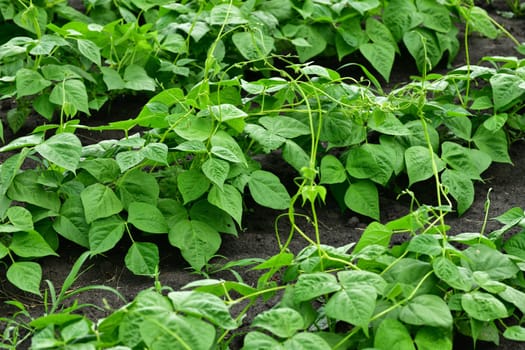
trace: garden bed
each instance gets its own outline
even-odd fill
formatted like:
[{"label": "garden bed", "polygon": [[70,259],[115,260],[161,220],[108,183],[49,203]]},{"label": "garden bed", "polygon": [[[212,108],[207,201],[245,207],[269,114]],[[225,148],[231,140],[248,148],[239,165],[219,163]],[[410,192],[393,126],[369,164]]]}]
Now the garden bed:
[{"label": "garden bed", "polygon": [[[131,301],[142,291],[149,288],[162,286],[177,291],[189,283],[206,278],[236,280],[241,276],[244,284],[255,287],[265,270],[254,270],[241,265],[226,269],[223,264],[242,260],[255,263],[279,254],[279,244],[287,239],[291,227],[286,216],[276,219],[286,211],[265,208],[249,198],[246,203],[238,236],[223,234],[221,247],[200,274],[193,271],[179,251],[168,244],[168,239],[163,235],[146,237],[160,247],[160,258],[158,279],[136,275],[129,271],[124,264],[125,257],[132,242],[126,238],[122,239],[115,248],[89,259],[84,266],[86,270],[80,274],[71,290],[97,285],[104,285],[120,292],[127,301]],[[525,185],[525,142],[521,139],[513,143],[509,153],[513,164],[494,164],[481,175],[483,182],[476,182],[474,202],[466,212],[458,218],[455,212],[447,215],[446,222],[451,228],[449,233],[492,232],[502,226],[491,219],[485,224],[485,217],[495,218],[515,207],[524,207]],[[316,213],[321,243],[335,247],[340,247],[358,241],[372,219],[341,208],[333,197],[328,196],[324,205],[318,205]],[[43,270],[42,279],[50,281],[58,290],[85,249],[74,243],[63,240],[58,251],[59,256],[49,256],[39,260]],[[32,317],[38,317],[45,313],[47,306],[35,295],[22,292],[7,281],[5,272],[7,267],[2,266],[1,273],[0,315],[6,319],[14,315],[18,309],[5,301],[16,300],[23,304]],[[107,316],[125,304],[110,291],[91,289],[74,297],[82,304],[93,304],[100,308],[88,307],[81,310],[81,314],[94,321]],[[503,37],[492,40],[474,35],[468,39],[470,63],[478,63],[486,56],[517,56],[514,43]],[[127,120],[139,114],[147,99],[133,96],[115,99],[109,111],[98,113],[84,123],[90,125],[103,125],[109,121]],[[410,213],[410,199],[407,194],[399,199],[389,190],[382,190],[380,198],[380,223],[387,223]],[[297,189],[292,179],[297,176],[296,171],[281,158],[278,151],[260,157],[263,169],[279,176],[289,192],[293,194]],[[259,300],[249,311],[244,323],[231,343],[231,350],[242,347],[242,335],[251,330],[248,326],[255,316],[271,309],[279,300],[280,294],[266,300]],[[390,83],[382,86],[393,89],[410,81],[409,75],[416,74],[415,63],[406,64],[404,58],[399,58],[393,68]],[[521,42],[525,42],[525,23],[522,18],[510,19],[499,16],[495,8],[489,7],[489,13]],[[311,240],[316,241],[316,230],[304,217],[311,217],[313,213],[305,206],[296,205],[297,224]],[[102,132],[81,130],[77,133],[84,144],[95,144],[108,138],[120,138],[123,134],[111,131]],[[416,185],[416,197],[425,204],[436,205],[435,184],[429,180]],[[499,347],[489,342],[477,342],[477,349],[525,349],[525,344],[503,339]],[[41,120],[29,119],[17,135],[11,135],[6,127],[6,143],[34,129]],[[288,247],[290,252],[296,254],[309,245],[307,241],[296,234]],[[451,68],[442,62],[436,71],[444,73],[465,63],[465,50],[461,49]],[[456,338],[454,348],[468,348],[470,339]],[[392,245],[402,244],[407,237],[401,235],[392,237]],[[284,277],[278,273],[271,277],[278,285]],[[16,348],[21,349],[29,347],[30,339]],[[337,63],[333,63],[333,69],[337,69]],[[6,114],[1,110],[3,120]],[[238,271],[238,275],[230,270]]]}]

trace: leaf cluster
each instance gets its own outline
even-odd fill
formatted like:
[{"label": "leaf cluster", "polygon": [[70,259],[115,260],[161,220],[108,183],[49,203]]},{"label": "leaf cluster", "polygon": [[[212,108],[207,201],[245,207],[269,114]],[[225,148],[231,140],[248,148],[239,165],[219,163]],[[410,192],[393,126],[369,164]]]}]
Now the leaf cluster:
[{"label": "leaf cluster", "polygon": [[[223,79],[241,73],[272,53],[294,53],[302,63],[320,56],[335,57],[340,60],[358,51],[385,80],[389,79],[395,57],[405,45],[421,73],[433,67],[447,54],[449,62],[456,56],[459,46],[455,22],[464,21],[471,23],[472,30],[494,38],[499,32],[484,10],[475,6],[466,7],[459,3],[445,3],[423,0],[398,0],[386,3],[377,0],[324,2],[307,1],[298,5],[293,0],[279,1],[209,2],[192,1],[176,4],[166,1],[146,1],[134,0],[114,2],[105,0],[86,2],[85,14],[67,5],[67,1],[44,2],[40,1],[0,2],[2,33],[13,33],[0,38],[0,90],[2,97],[15,99],[17,103],[8,113],[8,125],[16,132],[34,111],[49,120],[59,115],[61,120],[98,111],[116,94],[147,94],[171,87],[189,88],[211,74]],[[249,61],[243,66],[234,64],[242,61]],[[232,67],[228,73],[223,70],[228,66]]]},{"label": "leaf cluster", "polygon": [[[226,349],[249,327],[249,332],[244,335],[242,349],[286,349],[291,347],[309,349],[385,349],[394,344],[400,349],[453,349],[455,334],[460,333],[481,341],[499,343],[501,337],[521,341],[525,340],[522,315],[525,310],[523,273],[525,258],[522,247],[525,236],[523,229],[524,211],[515,207],[496,219],[505,226],[489,234],[465,233],[450,237],[436,233],[432,207],[423,206],[408,215],[383,225],[377,222],[370,224],[358,241],[339,248],[324,245],[309,246],[295,256],[284,251],[251,268],[264,271],[256,288],[239,281],[206,279],[192,282],[179,291],[159,287],[143,291],[131,302],[95,324],[85,317],[67,319],[64,314],[32,321],[34,335],[31,339],[33,348],[75,347],[80,346],[92,349],[110,348],[197,349]],[[275,307],[254,316],[253,321],[243,325],[242,320],[259,299],[265,300],[279,292]],[[398,234],[409,234],[411,238],[400,244],[391,245],[391,239]],[[522,230],[507,241],[501,238],[504,233],[516,227]],[[269,276],[282,272],[282,286],[269,281]],[[244,261],[230,262],[230,268],[247,265]],[[238,304],[247,304],[241,310]]]}]

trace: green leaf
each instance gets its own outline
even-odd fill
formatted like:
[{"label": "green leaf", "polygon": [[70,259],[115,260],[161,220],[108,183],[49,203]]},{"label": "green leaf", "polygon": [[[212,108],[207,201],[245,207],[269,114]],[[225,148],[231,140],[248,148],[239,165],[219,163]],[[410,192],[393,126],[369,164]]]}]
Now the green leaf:
[{"label": "green leaf", "polygon": [[100,50],[99,48],[93,41],[85,39],[77,39],[77,46],[80,53],[89,60],[95,64],[100,67],[101,65],[101,59]]},{"label": "green leaf", "polygon": [[4,160],[0,168],[0,195],[5,195],[13,180],[18,173],[25,159],[29,152],[29,148],[23,148],[20,152]]},{"label": "green leaf", "polygon": [[168,150],[168,146],[163,143],[148,143],[145,147],[140,150],[143,156],[148,159],[161,164],[167,165]]},{"label": "green leaf", "polygon": [[374,287],[367,285],[352,284],[344,287],[341,291],[335,293],[327,302],[325,308],[326,315],[337,320],[341,320],[364,329],[368,328],[368,325],[376,307],[376,291]]},{"label": "green leaf", "polygon": [[126,173],[117,183],[117,192],[125,208],[128,208],[130,203],[135,202],[149,203],[156,206],[160,191],[158,183],[154,176],[139,169],[135,169]]},{"label": "green leaf", "polygon": [[156,83],[155,80],[148,76],[148,75],[144,68],[138,65],[132,64],[127,66],[124,72],[124,76],[123,78],[125,82],[125,88],[132,90],[139,91],[155,91],[156,87]]},{"label": "green leaf", "polygon": [[244,130],[251,138],[259,143],[263,148],[263,152],[268,153],[279,148],[286,140],[286,139],[280,136],[273,134],[266,129],[258,125],[254,124],[247,124]]},{"label": "green leaf", "polygon": [[393,318],[385,318],[380,324],[375,334],[374,341],[374,347],[381,350],[386,350],[393,349],[393,345],[396,350],[416,350],[409,332],[405,326],[400,322]]},{"label": "green leaf", "polygon": [[180,249],[182,254],[185,259],[195,270],[200,271],[214,255],[220,247],[221,241],[219,233],[207,223],[195,220],[181,220],[174,226],[170,228],[169,235],[169,240],[172,245]]},{"label": "green leaf", "polygon": [[125,257],[125,264],[128,269],[136,275],[153,276],[155,275],[159,262],[159,254],[157,245],[147,242],[133,242],[132,246],[129,249]]},{"label": "green leaf", "polygon": [[9,282],[10,282],[18,288],[25,291],[41,296],[40,290],[39,289],[42,276],[42,270],[39,264],[34,262],[14,262],[8,269],[6,275]]},{"label": "green leaf", "polygon": [[13,233],[12,240],[8,248],[13,251],[17,255],[21,257],[27,258],[32,257],[41,257],[45,256],[52,255],[58,256],[41,234],[33,230],[25,232],[17,232]]},{"label": "green leaf", "polygon": [[23,11],[17,12],[13,18],[13,22],[20,27],[34,34],[41,33],[45,31],[46,24],[48,23],[48,17],[45,7],[35,6],[31,4],[31,6],[25,6]]},{"label": "green leaf", "polygon": [[283,346],[279,342],[268,335],[257,331],[252,331],[247,334],[244,339],[243,344],[243,350],[256,350],[265,349],[280,350],[284,350]]},{"label": "green leaf", "polygon": [[239,163],[246,164],[246,160],[242,150],[236,141],[229,134],[224,131],[218,131],[211,139],[211,153],[222,159],[235,163]]},{"label": "green leaf", "polygon": [[356,10],[363,16],[368,12],[376,8],[380,5],[380,2],[377,0],[358,1],[354,0],[348,0],[348,5],[352,8]]},{"label": "green leaf", "polygon": [[16,89],[18,98],[25,96],[35,95],[47,87],[51,85],[51,82],[45,79],[37,72],[33,70],[22,68],[17,71],[16,76]]},{"label": "green leaf", "polygon": [[484,127],[488,129],[486,130],[492,131],[496,131],[503,127],[507,122],[508,120],[508,114],[506,113],[500,113],[492,116],[483,122]]},{"label": "green leaf", "polygon": [[254,200],[259,204],[266,207],[279,210],[280,209],[287,209],[290,204],[290,197],[286,189],[277,176],[270,172],[262,170],[256,170],[250,174],[248,185],[251,194]]},{"label": "green leaf", "polygon": [[206,350],[212,348],[216,334],[213,326],[199,319],[191,317],[183,317],[173,313],[169,313],[166,317],[162,315],[156,315],[146,318],[140,325],[140,340],[144,341],[149,349],[162,349],[185,350],[189,349],[196,350]]},{"label": "green leaf", "polygon": [[336,274],[340,282],[344,289],[350,289],[358,287],[365,285],[371,287],[375,289],[377,294],[382,295],[387,287],[387,283],[382,277],[382,276],[376,273],[363,270],[350,270],[346,271],[341,271]]},{"label": "green leaf", "polygon": [[465,116],[459,116],[455,115],[455,116],[444,117],[444,123],[455,135],[464,140],[469,141],[471,140],[472,127],[472,123],[469,117]]},{"label": "green leaf", "polygon": [[387,227],[377,222],[370,223],[362,234],[359,240],[354,248],[353,252],[356,253],[371,245],[378,245],[388,247],[390,243],[390,241],[393,231]]},{"label": "green leaf", "polygon": [[300,302],[312,300],[320,296],[330,294],[334,292],[339,291],[341,287],[334,276],[330,274],[322,272],[315,273],[301,274],[298,279],[293,291],[294,299],[298,302]]},{"label": "green leaf", "polygon": [[60,209],[61,203],[58,194],[55,192],[45,190],[43,186],[38,183],[40,172],[36,171],[27,170],[20,173],[13,179],[12,183],[7,192],[7,196],[11,199],[21,202],[25,202],[44,208],[51,210],[57,214]]},{"label": "green leaf", "polygon": [[514,255],[521,258],[521,259],[525,259],[525,233],[523,230],[522,232],[512,235],[509,239],[505,241],[505,243],[503,247],[505,251],[506,252],[511,255]]},{"label": "green leaf", "polygon": [[516,326],[511,326],[505,329],[503,336],[507,339],[513,340],[516,341],[521,341],[521,342],[525,341],[525,328],[520,326],[514,325]]},{"label": "green leaf", "polygon": [[300,330],[302,330],[305,326],[302,316],[299,312],[293,309],[284,307],[285,308],[278,308],[265,311],[255,317],[252,323],[252,327],[256,327],[264,329],[282,338],[288,338],[292,336]]},{"label": "green leaf", "polygon": [[67,239],[85,248],[89,248],[88,233],[90,226],[86,223],[84,211],[80,196],[71,196],[65,200],[60,210],[60,214],[53,223],[53,229]]},{"label": "green leaf", "polygon": [[320,336],[314,333],[305,332],[301,332],[296,334],[291,338],[286,340],[283,344],[283,349],[311,350],[330,350],[331,346]]},{"label": "green leaf", "polygon": [[411,28],[415,27],[421,21],[418,17],[418,11],[413,1],[399,0],[393,0],[386,4],[382,16],[383,21],[392,33],[397,42],[402,39],[404,33],[408,32]]},{"label": "green leaf", "polygon": [[508,286],[506,286],[504,291],[498,293],[498,296],[502,298],[504,300],[514,305],[523,313],[525,310],[525,293],[512,287]]},{"label": "green leaf", "polygon": [[492,295],[487,293],[475,291],[461,295],[461,304],[463,308],[469,316],[475,319],[486,322],[494,320],[508,317],[509,313],[504,304]]},{"label": "green leaf", "polygon": [[193,140],[195,141],[185,141],[176,146],[175,149],[178,150],[186,152],[201,153],[206,153],[207,151],[206,145],[201,141]]},{"label": "green leaf", "polygon": [[[372,17],[368,17],[365,24],[365,28],[366,33],[371,41],[375,43],[387,43],[393,46],[396,52],[399,52],[396,41],[393,36],[389,29],[383,23],[376,19]],[[369,4],[372,3],[377,6],[379,5],[379,1],[367,1]],[[360,1],[359,1],[359,3],[365,3]]]},{"label": "green leaf", "polygon": [[191,169],[179,174],[177,178],[177,186],[183,198],[185,204],[197,199],[209,190],[210,182],[206,176],[202,172],[197,169]]},{"label": "green leaf", "polygon": [[236,188],[229,184],[225,184],[222,189],[215,185],[213,185],[208,194],[208,201],[212,204],[221,209],[233,217],[233,218],[241,227],[242,215],[242,197],[240,192]]},{"label": "green leaf", "polygon": [[446,185],[449,191],[453,198],[457,201],[457,205],[458,215],[462,215],[472,204],[474,200],[475,191],[474,190],[474,185],[471,179],[463,172],[454,170],[446,169],[441,175],[441,180],[444,185]]},{"label": "green leaf", "polygon": [[471,6],[467,10],[462,12],[466,18],[473,31],[479,32],[481,34],[491,39],[496,39],[500,33],[496,26],[493,23],[490,17],[487,12],[483,9],[477,6]]},{"label": "green leaf", "polygon": [[349,151],[346,161],[346,169],[351,176],[360,179],[369,179],[382,185],[386,185],[392,176],[393,170],[389,153],[385,147],[381,145],[366,143]]},{"label": "green leaf", "polygon": [[394,62],[395,54],[395,48],[392,44],[383,41],[381,42],[367,43],[360,46],[359,49],[361,53],[388,83],[391,71]]},{"label": "green leaf", "polygon": [[417,0],[416,2],[422,21],[423,26],[437,32],[448,33],[453,25],[452,23],[451,16],[449,9],[441,3],[435,2],[431,0]]},{"label": "green leaf", "polygon": [[77,136],[71,133],[61,133],[53,136],[35,147],[37,152],[49,161],[65,169],[75,172],[78,166],[82,152],[82,145]]},{"label": "green leaf", "polygon": [[103,80],[109,90],[119,90],[127,88],[124,81],[117,71],[111,68],[107,67],[100,67],[100,69],[102,73]]},{"label": "green leaf", "polygon": [[7,123],[11,130],[15,133],[17,133],[23,127],[27,120],[29,115],[29,111],[28,109],[24,109],[12,108],[14,109],[10,109],[7,113]]},{"label": "green leaf", "polygon": [[438,257],[432,260],[432,264],[435,275],[442,280],[452,287],[464,291],[469,291],[472,289],[473,283],[470,270],[460,267],[456,265],[446,257]]},{"label": "green leaf", "polygon": [[218,232],[230,234],[237,235],[237,230],[234,222],[231,216],[224,211],[211,204],[207,200],[203,200],[197,202],[191,207],[189,215],[192,220],[195,220],[208,223],[211,226],[215,228]]},{"label": "green leaf", "polygon": [[432,327],[421,327],[417,332],[415,337],[415,341],[418,350],[433,350],[437,349],[448,350],[453,350],[452,332],[440,328]]},{"label": "green leaf", "polygon": [[210,157],[203,163],[201,167],[202,171],[207,178],[216,185],[222,189],[224,182],[228,176],[230,170],[230,166],[228,162],[217,158]]},{"label": "green leaf", "polygon": [[175,126],[174,130],[177,135],[187,140],[192,141],[207,141],[210,135],[213,131],[213,123],[211,118],[192,114],[183,117],[181,116],[172,121]]},{"label": "green leaf", "polygon": [[259,118],[258,122],[266,128],[270,132],[274,135],[277,135],[287,139],[295,138],[304,135],[309,135],[310,133],[309,127],[300,121],[296,119],[280,115],[278,116],[266,116]]},{"label": "green leaf", "polygon": [[108,183],[113,182],[117,179],[120,174],[120,170],[118,164],[114,159],[110,158],[96,158],[82,161],[78,167],[84,169],[98,181],[102,183]]},{"label": "green leaf", "polygon": [[77,79],[69,79],[56,84],[49,97],[49,101],[57,105],[59,105],[67,116],[74,116],[79,111],[89,115],[88,97],[86,88],[83,82]]},{"label": "green leaf", "polygon": [[163,215],[159,209],[155,206],[151,204],[147,203],[139,202],[133,202],[129,204],[128,211],[128,217],[127,221],[143,232],[152,233],[167,233],[169,230],[167,223]]},{"label": "green leaf", "polygon": [[308,167],[309,161],[310,163],[310,158],[308,154],[296,143],[290,140],[286,140],[284,148],[282,153],[283,159],[295,169],[300,172],[303,167]]},{"label": "green leaf", "polygon": [[129,151],[118,152],[115,158],[121,172],[125,172],[127,170],[134,167],[139,164],[144,160],[145,156],[141,151],[133,150]]},{"label": "green leaf", "polygon": [[439,173],[445,166],[442,160],[434,153],[432,157],[428,148],[421,146],[412,146],[405,151],[405,160],[409,181],[409,186],[417,182],[425,180],[434,175],[434,169],[433,171],[432,161],[435,162],[436,169]]},{"label": "green leaf", "polygon": [[183,54],[187,52],[186,40],[181,34],[177,33],[167,33],[162,42],[161,48],[166,51],[177,54]]},{"label": "green leaf", "polygon": [[487,154],[491,157],[493,161],[498,162],[507,163],[511,163],[510,157],[508,153],[508,147],[507,136],[504,130],[500,129],[494,132],[487,129],[481,124],[476,131],[473,137],[473,140],[476,146],[482,151]]},{"label": "green leaf", "polygon": [[493,99],[494,103],[494,108],[496,112],[500,111],[522,100],[521,98],[525,92],[523,87],[524,79],[517,75],[502,73],[498,73],[491,76],[489,81],[492,88]]},{"label": "green leaf", "polygon": [[210,113],[220,122],[241,118],[244,118],[248,116],[248,114],[231,104],[223,104],[217,105],[209,106]]},{"label": "green leaf", "polygon": [[422,28],[416,28],[403,34],[403,42],[414,59],[415,59],[419,72],[429,71],[436,67],[442,57],[442,51],[440,48],[436,35],[434,31]]},{"label": "green leaf", "polygon": [[485,272],[494,280],[499,281],[515,277],[519,270],[519,269],[515,264],[508,256],[497,250],[482,244],[475,244],[463,251],[465,258],[461,260],[463,266],[470,268],[473,271],[481,271]]},{"label": "green leaf", "polygon": [[491,96],[483,95],[474,99],[470,107],[471,110],[483,110],[493,108],[493,104]]},{"label": "green leaf", "polygon": [[446,302],[436,295],[425,294],[417,296],[414,298],[406,305],[401,308],[399,316],[400,320],[408,324],[419,326],[425,325],[426,326],[438,327],[452,329],[453,323],[453,318]]},{"label": "green leaf", "polygon": [[33,224],[33,219],[30,211],[23,207],[19,206],[12,206],[7,210],[6,214],[10,222],[17,230],[22,231],[29,231],[34,229]]},{"label": "green leaf", "polygon": [[344,201],[347,207],[355,212],[372,218],[378,221],[380,216],[379,209],[379,197],[376,185],[370,181],[365,180],[352,183],[345,192]]},{"label": "green leaf", "polygon": [[[333,70],[319,65],[311,64],[300,68],[300,71],[304,74],[312,76],[322,77],[331,80],[337,80],[341,78],[341,76],[337,72]],[[308,42],[304,41],[306,45],[304,46],[308,46]],[[292,118],[286,117],[290,120]],[[303,39],[297,39],[300,40],[305,40]]]},{"label": "green leaf", "polygon": [[396,117],[394,113],[381,111],[380,109],[375,109],[368,121],[368,127],[383,134],[397,136],[401,136],[410,135],[410,130]]},{"label": "green leaf", "polygon": [[8,255],[9,253],[9,248],[4,245],[4,244],[0,242],[0,259],[1,259]]},{"label": "green leaf", "polygon": [[237,32],[232,35],[232,40],[234,44],[237,49],[245,59],[250,60],[255,60],[267,57],[274,48],[274,39],[270,36],[266,35],[260,31],[250,31],[248,32]]},{"label": "green leaf", "polygon": [[231,330],[237,328],[237,324],[231,315],[229,309],[224,300],[221,299],[213,294],[193,291],[178,291],[169,293],[168,297],[172,303],[176,312],[180,312],[185,314],[203,318],[223,329]]},{"label": "green leaf", "polygon": [[447,142],[442,143],[442,150],[441,159],[451,167],[451,168],[460,172],[464,175],[471,179],[481,180],[480,174],[490,166],[491,162],[490,156],[484,153],[474,149],[474,150],[461,146],[453,142]]},{"label": "green leaf", "polygon": [[110,187],[98,183],[89,186],[82,191],[80,195],[85,214],[86,222],[90,223],[97,219],[108,217],[112,215],[120,213],[123,209],[122,204]]},{"label": "green leaf", "polygon": [[410,240],[406,249],[411,252],[432,256],[436,256],[441,254],[443,249],[441,243],[435,236],[426,234],[422,234],[415,236]]},{"label": "green leaf", "polygon": [[313,26],[305,25],[301,25],[295,34],[295,38],[301,38],[308,42],[310,46],[296,46],[296,50],[298,55],[301,62],[305,62],[315,56],[323,52],[327,45],[327,41],[323,35]]},{"label": "green leaf", "polygon": [[100,254],[110,250],[120,241],[123,236],[125,229],[125,222],[117,215],[113,215],[109,217],[97,220],[91,223],[88,234],[89,240],[89,248],[92,255]]},{"label": "green leaf", "polygon": [[320,169],[320,184],[332,184],[345,182],[347,178],[344,166],[338,158],[329,154],[324,156],[321,160]]},{"label": "green leaf", "polygon": [[246,24],[248,21],[244,18],[240,9],[234,5],[230,4],[221,4],[213,7],[210,13],[209,23],[213,25],[231,25]]}]

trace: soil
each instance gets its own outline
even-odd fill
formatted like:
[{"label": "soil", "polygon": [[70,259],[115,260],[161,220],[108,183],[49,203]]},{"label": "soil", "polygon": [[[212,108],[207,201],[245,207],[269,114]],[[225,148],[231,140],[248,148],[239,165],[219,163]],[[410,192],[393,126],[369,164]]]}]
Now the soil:
[{"label": "soil", "polygon": [[[521,140],[513,144],[510,151],[513,164],[495,164],[483,174],[484,181],[477,183],[475,201],[471,208],[460,219],[451,213],[446,219],[451,228],[451,233],[470,232],[480,232],[485,214],[485,202],[490,191],[490,202],[489,217],[495,217],[514,207],[525,207],[525,141]],[[267,258],[279,252],[274,224],[279,212],[249,203],[243,221],[243,226],[238,237],[224,235],[222,245],[218,255],[223,257],[212,260],[213,265],[245,258]],[[123,262],[129,242],[122,241],[117,247],[104,256],[98,256],[89,260],[89,268],[79,278],[74,287],[94,285],[105,285],[116,289],[128,300],[132,300],[139,291],[153,286],[155,280],[134,275],[125,268]],[[318,207],[322,242],[329,245],[340,246],[357,241],[367,224],[367,219],[347,211],[341,212],[333,199],[329,198],[326,205]],[[190,282],[205,277],[191,271],[176,249],[170,249],[167,240],[158,242],[161,249],[160,283],[176,290]],[[59,251],[60,257],[51,257],[40,260],[43,270],[43,279],[51,281],[56,288],[60,288],[73,263],[82,252],[82,248],[63,241]],[[5,301],[15,299],[24,303],[34,315],[42,314],[43,308],[42,300],[20,292],[6,281],[4,267],[0,266],[0,316],[10,316],[14,311]],[[475,35],[469,39],[471,63],[477,63],[485,56],[498,55],[502,56],[517,55],[512,42],[504,37],[492,41]],[[139,98],[128,96],[113,102],[110,119],[126,119],[134,116],[143,104]],[[400,217],[409,211],[406,201],[396,200],[386,193],[381,199],[381,222],[386,222]],[[102,301],[111,308],[118,308],[123,304],[113,294],[103,291],[91,291],[78,297],[79,302],[103,306]],[[525,43],[525,19],[508,19],[494,14],[494,18],[521,41]],[[264,166],[288,179],[294,178],[295,173],[285,167],[278,155],[271,155],[264,159]],[[398,62],[394,68],[391,85],[407,81],[410,74],[415,74],[415,67]],[[525,349],[525,344],[503,340],[500,345],[478,342],[476,349]],[[85,144],[115,136],[100,133],[79,134]],[[108,311],[85,307],[82,312],[93,319],[103,317]],[[247,320],[273,305],[272,300],[255,305]],[[253,271],[244,270],[241,275],[246,283],[254,285],[259,275]],[[297,252],[307,244],[304,240],[296,236],[290,246],[291,251]],[[277,225],[279,234],[284,238],[288,233],[286,220],[280,220]],[[469,349],[473,345],[459,338],[455,345],[455,349]],[[466,62],[463,49],[455,60],[453,66],[461,66]],[[108,122],[107,114],[89,119],[89,123]],[[213,274],[212,278],[235,278],[229,271]],[[422,194],[435,191],[430,184],[419,189]],[[500,227],[491,219],[487,226],[487,232]],[[302,226],[312,236],[312,229],[303,221]],[[33,125],[28,125],[21,133],[32,130]],[[298,208],[299,212],[309,213],[307,209]],[[495,9],[489,8],[490,13],[494,13]],[[231,344],[233,349],[240,344]]]}]

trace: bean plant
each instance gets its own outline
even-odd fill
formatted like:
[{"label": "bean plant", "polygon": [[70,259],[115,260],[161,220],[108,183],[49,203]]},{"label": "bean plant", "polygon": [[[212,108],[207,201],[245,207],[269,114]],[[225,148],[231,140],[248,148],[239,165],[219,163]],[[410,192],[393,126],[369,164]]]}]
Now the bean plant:
[{"label": "bean plant", "polygon": [[[17,104],[8,112],[8,124],[15,133],[22,127],[31,113],[36,113],[49,120],[89,115],[99,110],[115,96],[124,93],[149,95],[167,88],[178,87],[188,91],[213,69],[220,70],[241,61],[252,61],[269,54],[288,52],[296,54],[298,62],[307,62],[315,58],[333,57],[339,61],[360,55],[387,81],[397,56],[405,46],[421,73],[428,63],[434,68],[446,55],[450,64],[459,49],[457,23],[466,22],[471,30],[493,38],[499,34],[498,27],[481,7],[459,1],[442,3],[428,0],[364,1],[331,1],[325,2],[307,1],[299,5],[291,1],[220,1],[207,3],[196,1],[177,3],[168,0],[148,1],[85,1],[85,13],[69,7],[66,0],[48,1],[0,2],[0,25],[5,33],[14,33],[0,38],[0,89],[3,98],[14,98]],[[254,62],[247,62],[231,71],[230,76],[243,73]]]},{"label": "bean plant", "polygon": [[[16,28],[16,36],[2,39],[0,50],[2,99],[13,99],[15,107],[6,113],[8,125],[16,132],[33,112],[45,117],[48,122],[0,147],[7,159],[0,165],[0,253],[8,281],[20,289],[44,298],[46,308],[44,316],[34,318],[20,302],[11,302],[19,310],[8,323],[3,337],[12,349],[31,338],[32,348],[131,349],[226,349],[241,337],[244,349],[282,348],[339,349],[387,348],[398,343],[400,349],[452,348],[455,334],[497,343],[501,337],[525,341],[520,315],[523,311],[523,210],[515,207],[497,218],[503,225],[499,231],[449,235],[445,215],[465,213],[474,201],[474,185],[493,162],[510,163],[509,145],[523,136],[524,59],[512,57],[486,57],[481,65],[469,63],[440,75],[431,72],[446,52],[450,60],[457,52],[456,21],[465,20],[467,30],[494,37],[502,30],[480,7],[465,3],[400,0],[389,2],[272,1],[186,2],[132,0],[128,1],[85,1],[85,12],[71,9],[65,1],[1,3],[2,28]],[[207,276],[224,234],[241,235],[248,196],[258,205],[278,210],[290,225],[290,232],[277,232],[280,252],[251,268],[262,272],[256,287],[238,281],[204,279],[176,291],[158,282],[159,248],[153,241],[164,241],[180,251],[190,268]],[[134,274],[157,278],[154,286],[98,322],[74,313],[80,306],[63,304],[78,292],[68,292],[88,257],[107,253],[129,241],[124,263]],[[316,210],[330,192],[343,208],[372,220],[359,240],[340,247],[325,246]],[[58,254],[63,239],[85,249],[59,293],[49,281],[42,296],[42,270],[37,258]],[[117,94],[145,94],[148,100],[136,117],[88,127],[83,119]],[[401,43],[413,58],[422,75],[385,93],[372,68],[386,81]],[[350,78],[310,60],[326,56],[344,58],[358,51],[372,66],[358,65],[364,78]],[[381,223],[380,191],[413,196],[410,214],[387,223]],[[278,154],[296,174],[293,187],[263,166],[265,154]],[[123,137],[83,146],[77,131],[122,131]],[[412,190],[416,183],[431,184],[437,203],[418,205]],[[309,237],[297,222],[296,208],[308,205],[315,237]],[[275,307],[243,323],[255,302],[273,297],[279,299]],[[296,255],[287,249],[292,239],[306,239],[307,247]],[[403,234],[407,238],[403,244],[392,244],[392,237]],[[248,264],[253,260],[229,263],[229,269]]]}]

